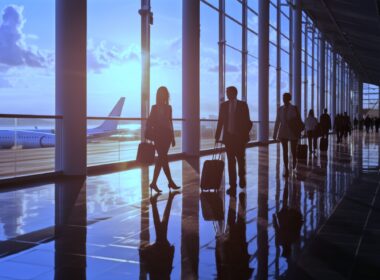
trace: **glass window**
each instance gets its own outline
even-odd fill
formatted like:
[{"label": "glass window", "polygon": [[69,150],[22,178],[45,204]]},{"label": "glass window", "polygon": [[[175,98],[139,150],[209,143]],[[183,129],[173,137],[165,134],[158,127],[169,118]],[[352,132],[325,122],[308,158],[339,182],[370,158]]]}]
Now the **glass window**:
[{"label": "glass window", "polygon": [[2,100],[0,103],[0,113],[19,114],[46,114],[53,115],[55,112],[55,65],[54,61],[55,53],[55,5],[54,1],[47,1],[37,0],[33,1],[21,0],[16,1],[6,0],[0,2],[0,93]]},{"label": "glass window", "polygon": [[219,108],[219,67],[218,43],[219,39],[218,34],[218,12],[212,9],[201,2],[201,14],[200,21],[201,19],[200,54],[200,106],[201,118],[206,118],[217,119]]},{"label": "glass window", "polygon": [[241,52],[237,51],[234,49],[227,47],[226,50],[226,71],[225,75],[226,87],[231,86],[235,86],[238,90],[238,97],[240,100],[242,95],[241,91],[242,85],[241,83],[242,79]]},{"label": "glass window", "polygon": [[88,115],[97,116],[107,116],[110,110],[120,97],[126,97],[125,104],[123,111],[123,116],[132,117],[140,117],[141,105],[141,29],[136,27],[140,25],[141,18],[138,12],[142,1],[136,0],[125,1],[119,0],[115,0],[112,5],[106,0],[89,0],[87,8],[88,10],[88,33],[87,72],[87,87]]},{"label": "glass window", "polygon": [[236,0],[228,0],[226,1],[225,2],[225,10],[226,14],[232,17],[237,20],[237,21],[242,22],[242,7],[241,3]]},{"label": "glass window", "polygon": [[152,11],[154,15],[154,23],[151,27],[151,91],[150,95],[151,99],[151,104],[155,104],[156,92],[160,86],[166,86],[170,93],[170,102],[173,107],[173,117],[182,118],[182,1],[162,0],[151,0],[152,7]]},{"label": "glass window", "polygon": [[[239,50],[243,49],[242,48],[242,26],[240,25],[228,18],[226,18],[226,38],[227,44]],[[216,33],[218,32],[213,31]]]}]

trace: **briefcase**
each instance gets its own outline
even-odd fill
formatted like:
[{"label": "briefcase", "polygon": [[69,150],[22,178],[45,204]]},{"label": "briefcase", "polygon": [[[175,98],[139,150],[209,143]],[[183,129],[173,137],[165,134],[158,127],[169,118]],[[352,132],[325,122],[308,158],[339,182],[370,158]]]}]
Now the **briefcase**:
[{"label": "briefcase", "polygon": [[149,165],[154,163],[155,155],[155,148],[153,144],[151,143],[145,142],[141,142],[138,147],[137,155],[136,160],[137,161],[143,164],[147,164]]},{"label": "briefcase", "polygon": [[297,149],[297,158],[301,160],[305,160],[307,159],[308,151],[308,145],[304,144],[298,144]]},{"label": "briefcase", "polygon": [[202,192],[200,195],[201,204],[202,212],[203,219],[206,221],[219,221],[224,219],[224,207],[222,199],[219,192]]},{"label": "briefcase", "polygon": [[223,175],[225,163],[224,162],[221,158],[221,153],[217,154],[219,155],[214,155],[212,159],[211,160],[207,160],[205,161],[202,169],[201,180],[201,190],[219,190],[219,189],[221,185]]},{"label": "briefcase", "polygon": [[320,145],[319,147],[321,151],[327,151],[328,149],[328,138],[321,138],[320,141]]}]

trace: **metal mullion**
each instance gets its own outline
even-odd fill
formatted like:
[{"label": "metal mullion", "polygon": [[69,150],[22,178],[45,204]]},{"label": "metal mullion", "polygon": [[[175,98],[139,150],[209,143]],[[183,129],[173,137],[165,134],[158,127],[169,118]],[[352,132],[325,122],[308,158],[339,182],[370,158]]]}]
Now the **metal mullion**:
[{"label": "metal mullion", "polygon": [[200,0],[200,2],[208,6],[216,11],[219,11],[219,9],[220,8],[216,7],[210,3],[204,0]]},{"label": "metal mullion", "polygon": [[236,19],[230,15],[225,12],[224,13],[225,17],[231,20],[237,24],[241,26],[242,26],[242,23],[240,22]]},{"label": "metal mullion", "polygon": [[289,36],[288,36],[285,34],[281,32],[281,36],[285,37],[287,40],[290,40]]},{"label": "metal mullion", "polygon": [[259,15],[258,12],[257,12],[252,8],[248,5],[247,6],[248,11],[254,13],[257,17]]},{"label": "metal mullion", "polygon": [[256,35],[257,36],[258,36],[258,32],[254,31],[254,30],[247,26],[247,30],[252,33]]},{"label": "metal mullion", "polygon": [[240,53],[242,53],[242,50],[239,49],[233,46],[228,44],[228,43],[225,44],[227,48],[228,46],[229,48],[234,50]]}]

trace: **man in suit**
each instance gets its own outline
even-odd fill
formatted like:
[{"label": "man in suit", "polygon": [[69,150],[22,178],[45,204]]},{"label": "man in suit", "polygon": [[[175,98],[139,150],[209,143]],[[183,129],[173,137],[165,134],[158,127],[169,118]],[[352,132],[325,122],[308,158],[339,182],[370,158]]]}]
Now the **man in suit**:
[{"label": "man in suit", "polygon": [[331,119],[328,113],[327,114],[327,109],[324,109],[324,113],[320,116],[320,124],[322,132],[322,137],[324,138],[328,138],[329,132],[329,131],[332,127],[331,123]]},{"label": "man in suit", "polygon": [[227,192],[227,194],[235,195],[236,193],[237,180],[236,167],[236,162],[238,163],[239,177],[239,185],[242,189],[246,187],[246,177],[245,179],[246,172],[245,149],[249,139],[249,133],[253,124],[250,120],[249,109],[246,102],[238,100],[237,97],[238,92],[236,87],[231,86],[226,89],[228,101],[222,103],[220,107],[219,116],[215,135],[215,139],[218,143],[223,129],[222,143],[225,144],[228,162],[228,168],[230,188]]}]

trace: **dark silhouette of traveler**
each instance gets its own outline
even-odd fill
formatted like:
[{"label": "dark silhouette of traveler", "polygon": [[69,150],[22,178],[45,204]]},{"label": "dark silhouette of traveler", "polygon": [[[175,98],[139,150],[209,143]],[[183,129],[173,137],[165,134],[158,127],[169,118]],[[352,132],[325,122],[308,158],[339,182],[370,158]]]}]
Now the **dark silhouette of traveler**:
[{"label": "dark silhouette of traveler", "polygon": [[327,109],[324,109],[324,113],[320,116],[320,124],[322,136],[323,138],[327,138],[329,134],[330,129],[332,128],[330,115],[327,113]]},{"label": "dark silhouette of traveler", "polygon": [[363,131],[364,125],[364,119],[361,117],[359,121],[359,131]]},{"label": "dark silhouette of traveler", "polygon": [[158,155],[158,159],[155,164],[153,179],[150,185],[151,190],[158,192],[162,192],[157,185],[157,181],[162,167],[168,180],[168,188],[175,190],[179,188],[172,179],[168,161],[168,153],[170,145],[175,146],[175,139],[172,120],[172,108],[169,104],[169,90],[165,87],[161,87],[157,89],[156,100],[156,104],[152,106],[150,114],[147,123],[146,134],[146,138],[150,139],[154,141],[154,145]]},{"label": "dark silhouette of traveler", "polygon": [[374,130],[374,120],[375,122],[374,118],[371,118],[370,126],[371,128],[371,132],[375,131]]},{"label": "dark silhouette of traveler", "polygon": [[351,122],[350,118],[347,113],[348,112],[344,112],[343,119],[342,118],[343,124],[343,132],[344,138],[347,138],[350,133],[351,135]]},{"label": "dark silhouette of traveler", "polygon": [[308,139],[308,143],[310,155],[316,153],[317,147],[318,134],[317,130],[318,126],[318,121],[315,117],[314,115],[314,111],[311,109],[309,112],[308,116],[305,121],[305,128],[307,135]]},{"label": "dark silhouette of traveler", "polygon": [[380,132],[379,131],[380,125],[380,119],[378,116],[375,120],[376,133]]},{"label": "dark silhouette of traveler", "polygon": [[249,139],[249,135],[252,125],[250,118],[248,106],[246,102],[237,100],[237,96],[238,92],[236,88],[231,86],[226,89],[228,101],[222,103],[220,107],[219,115],[215,137],[216,142],[220,141],[220,137],[223,129],[222,143],[225,145],[227,154],[229,179],[230,188],[226,193],[234,195],[236,192],[237,179],[236,170],[236,160],[238,164],[239,184],[241,188],[246,188],[246,168],[245,149]]},{"label": "dark silhouette of traveler", "polygon": [[343,120],[342,116],[339,114],[337,114],[334,121],[334,128],[336,132],[337,136],[337,143],[341,143],[344,131],[344,127]]},{"label": "dark silhouette of traveler", "polygon": [[253,269],[249,268],[250,256],[248,252],[248,243],[246,240],[246,196],[244,192],[239,193],[239,201],[238,212],[236,216],[236,198],[231,196],[228,213],[226,233],[217,237],[215,254],[216,252],[217,272],[217,279],[250,279]]},{"label": "dark silhouette of traveler", "polygon": [[[288,207],[288,196],[289,186],[288,180],[286,180],[283,195],[283,205],[280,211],[273,215],[273,224],[275,231],[275,240],[276,246],[282,246],[283,249],[282,254],[283,257],[288,258],[291,256],[292,244],[299,240],[300,236],[300,232],[303,222],[303,218],[302,214],[297,207]],[[294,193],[297,191],[297,187],[293,188]],[[293,198],[295,195],[293,193]]]},{"label": "dark silhouette of traveler", "polygon": [[170,279],[170,276],[172,269],[175,247],[170,244],[167,238],[168,225],[172,203],[175,195],[179,193],[178,191],[173,191],[175,192],[170,192],[164,212],[162,220],[160,218],[157,206],[157,199],[160,194],[156,194],[150,198],[152,209],[154,225],[156,233],[156,239],[155,243],[140,249],[140,257],[145,269],[150,275],[150,279]]},{"label": "dark silhouette of traveler", "polygon": [[371,117],[370,119],[369,115],[367,115],[364,121],[364,124],[366,128],[366,132],[369,133],[369,131],[371,124]]},{"label": "dark silhouette of traveler", "polygon": [[300,134],[294,131],[292,127],[295,119],[300,118],[299,112],[296,106],[295,106],[290,103],[291,99],[291,93],[283,93],[283,99],[284,105],[279,107],[277,113],[276,119],[273,136],[275,140],[279,139],[281,142],[283,150],[283,158],[285,171],[283,175],[285,177],[289,177],[289,168],[288,163],[289,159],[288,152],[288,145],[290,141],[291,146],[291,150],[293,161],[293,170],[295,170],[297,166],[297,151],[298,139],[300,138]]},{"label": "dark silhouette of traveler", "polygon": [[358,128],[358,126],[359,122],[357,118],[355,116],[354,121],[354,129],[357,130]]}]

